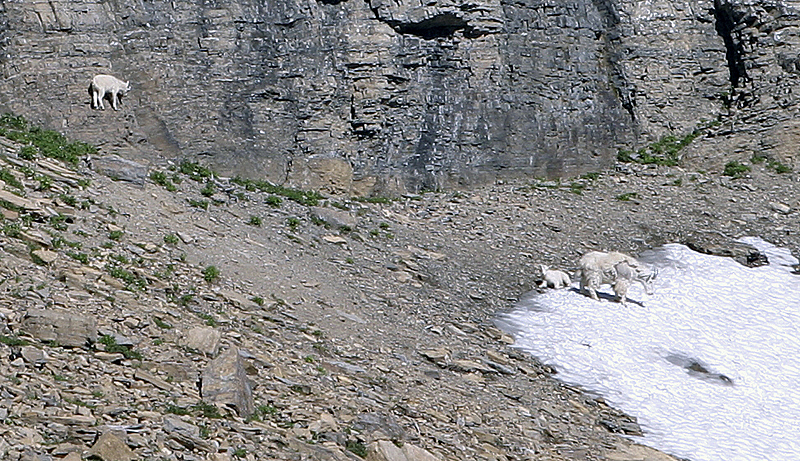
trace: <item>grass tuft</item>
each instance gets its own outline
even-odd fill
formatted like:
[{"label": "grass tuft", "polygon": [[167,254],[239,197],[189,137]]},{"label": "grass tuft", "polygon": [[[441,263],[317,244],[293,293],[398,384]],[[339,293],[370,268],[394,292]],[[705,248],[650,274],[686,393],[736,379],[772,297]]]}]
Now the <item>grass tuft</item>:
[{"label": "grass tuft", "polygon": [[82,158],[98,153],[96,147],[80,141],[70,141],[62,134],[52,130],[48,130],[33,126],[21,116],[5,113],[0,118],[0,135],[17,142],[25,145],[19,154],[22,158],[30,160],[40,154],[46,157],[57,159],[76,167]]},{"label": "grass tuft", "polygon": [[750,167],[741,163],[737,161],[729,161],[725,166],[722,174],[728,176],[738,179],[744,177],[745,174],[751,171]]},{"label": "grass tuft", "polygon": [[213,283],[218,279],[220,275],[220,271],[216,266],[210,265],[205,268],[202,272],[204,280],[209,283]]}]

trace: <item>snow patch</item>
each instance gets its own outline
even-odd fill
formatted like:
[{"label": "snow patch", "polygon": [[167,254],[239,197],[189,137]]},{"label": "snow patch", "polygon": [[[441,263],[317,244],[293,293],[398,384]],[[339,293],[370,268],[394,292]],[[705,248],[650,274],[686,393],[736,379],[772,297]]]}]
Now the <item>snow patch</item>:
[{"label": "snow patch", "polygon": [[[741,239],[767,253],[770,265],[749,269],[728,258],[699,254],[682,245],[670,244],[642,255],[642,259],[659,270],[654,296],[646,296],[638,284],[631,288],[628,307],[609,301],[598,302],[578,293],[577,283],[568,289],[529,295],[509,313],[498,316],[496,324],[516,337],[516,346],[556,367],[562,379],[603,395],[608,402],[637,418],[646,435],[636,441],[692,461],[775,460],[797,459],[800,445],[800,277],[789,272],[798,261],[787,251],[756,238]],[[601,288],[613,295],[609,286]]]}]

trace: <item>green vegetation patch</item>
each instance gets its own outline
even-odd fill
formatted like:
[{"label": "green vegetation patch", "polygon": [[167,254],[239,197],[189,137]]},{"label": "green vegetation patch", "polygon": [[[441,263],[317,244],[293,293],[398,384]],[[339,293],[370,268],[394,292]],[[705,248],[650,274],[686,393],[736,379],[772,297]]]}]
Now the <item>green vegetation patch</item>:
[{"label": "green vegetation patch", "polygon": [[573,193],[578,195],[582,195],[583,191],[587,186],[587,184],[581,182],[577,182],[573,181],[570,185],[569,190]]},{"label": "green vegetation patch", "polygon": [[750,159],[751,163],[756,164],[761,164],[766,162],[767,168],[771,169],[777,173],[782,174],[792,172],[792,168],[786,165],[781,162],[770,157],[765,155],[754,154]]},{"label": "green vegetation patch", "polygon": [[207,182],[203,189],[200,191],[201,195],[205,196],[206,197],[212,197],[216,192],[216,188],[213,183],[209,182]]},{"label": "green vegetation patch", "polygon": [[116,264],[108,263],[105,268],[109,275],[122,281],[126,284],[126,289],[132,290],[136,288],[145,289],[147,285],[147,281],[122,267]]},{"label": "green vegetation patch", "polygon": [[49,224],[55,229],[61,231],[67,231],[67,222],[71,219],[67,216],[60,213],[52,216],[48,220]]},{"label": "green vegetation patch", "polygon": [[116,339],[110,335],[103,335],[98,341],[99,343],[104,345],[104,350],[109,353],[121,353],[125,358],[130,359],[142,360],[142,356],[140,352],[133,350],[126,346],[117,344]]},{"label": "green vegetation patch", "polygon": [[0,171],[0,179],[8,185],[15,188],[21,190],[25,190],[23,185],[7,168],[2,168]]},{"label": "green vegetation patch", "polygon": [[270,195],[265,199],[265,203],[270,206],[276,208],[280,207],[282,203],[282,198],[276,195]]},{"label": "green vegetation patch", "polygon": [[615,198],[620,201],[631,201],[631,200],[639,197],[638,193],[634,192],[627,192],[629,193],[624,193],[616,196]]},{"label": "green vegetation patch", "polygon": [[37,150],[23,148],[20,154],[23,158],[32,159],[38,154],[63,161],[75,167],[83,157],[97,153],[97,147],[78,141],[71,142],[62,134],[52,130],[48,130],[33,126],[21,116],[6,113],[0,116],[0,135],[12,140],[35,148]]},{"label": "green vegetation patch", "polygon": [[283,197],[296,202],[302,205],[309,206],[317,206],[323,197],[322,195],[315,191],[305,191],[283,187],[284,186],[275,185],[267,181],[259,180],[250,180],[235,176],[232,180],[233,183],[244,187],[249,191],[258,191]]},{"label": "green vegetation patch", "polygon": [[210,202],[206,200],[202,200],[188,199],[188,202],[190,206],[203,209],[204,210],[208,210]]},{"label": "green vegetation patch", "polygon": [[18,223],[6,223],[2,228],[2,233],[11,238],[21,238],[21,229]]},{"label": "green vegetation patch", "polygon": [[154,183],[163,187],[168,191],[173,192],[177,190],[177,187],[165,172],[159,171],[152,171],[150,174],[150,178]]},{"label": "green vegetation patch", "polygon": [[202,182],[209,178],[211,178],[215,176],[214,172],[207,167],[203,166],[198,163],[189,161],[183,161],[179,167],[179,171],[184,174],[189,176],[193,180],[198,182]]},{"label": "green vegetation patch", "polygon": [[166,405],[165,412],[182,416],[191,415],[203,416],[207,418],[219,419],[224,417],[219,411],[216,406],[201,401],[196,404],[189,407],[182,407],[172,404]]},{"label": "green vegetation patch", "polygon": [[351,452],[356,455],[362,458],[366,458],[367,454],[367,447],[362,443],[357,441],[351,440],[346,441],[346,450]]},{"label": "green vegetation patch", "polygon": [[173,328],[173,326],[157,317],[154,317],[154,322],[159,328],[168,330]]},{"label": "green vegetation patch", "polygon": [[750,167],[741,163],[737,161],[729,161],[725,166],[722,174],[728,176],[735,178],[742,178],[747,173],[751,171]]},{"label": "green vegetation patch", "polygon": [[72,258],[80,262],[85,265],[89,263],[89,256],[85,253],[67,252],[67,255]]},{"label": "green vegetation patch", "polygon": [[220,274],[220,270],[215,266],[212,265],[208,266],[202,271],[205,282],[211,283],[215,281],[219,278]]},{"label": "green vegetation patch", "polygon": [[622,162],[629,163],[652,164],[670,166],[675,166],[680,164],[681,158],[680,152],[693,141],[698,137],[704,134],[714,127],[719,125],[719,121],[715,121],[709,122],[703,122],[691,132],[681,137],[670,135],[665,136],[653,143],[634,152],[629,150],[621,150],[618,152],[617,159]]},{"label": "green vegetation patch", "polygon": [[8,346],[25,346],[31,344],[27,340],[21,339],[14,336],[10,336],[0,335],[0,343],[4,344]]}]

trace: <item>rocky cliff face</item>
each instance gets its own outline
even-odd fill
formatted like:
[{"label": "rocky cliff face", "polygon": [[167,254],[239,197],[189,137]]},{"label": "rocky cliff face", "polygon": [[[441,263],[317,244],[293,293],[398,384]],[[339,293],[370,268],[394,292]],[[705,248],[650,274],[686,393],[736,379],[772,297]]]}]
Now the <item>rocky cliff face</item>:
[{"label": "rocky cliff face", "polygon": [[[421,3],[407,0],[131,1],[31,1],[3,2],[0,107],[125,156],[150,159],[192,157],[212,164],[217,170],[335,192],[386,193],[467,185],[505,177],[571,175],[608,166],[619,148],[643,146],[666,134],[690,132],[701,120],[724,114],[726,123],[692,154],[701,157],[736,150],[741,155],[767,151],[789,165],[795,160],[797,98],[792,92],[800,73],[798,14],[789,1],[577,0],[570,2],[547,0],[443,0]],[[87,88],[92,75],[106,72],[130,81],[133,88],[119,112],[91,110]]]}]

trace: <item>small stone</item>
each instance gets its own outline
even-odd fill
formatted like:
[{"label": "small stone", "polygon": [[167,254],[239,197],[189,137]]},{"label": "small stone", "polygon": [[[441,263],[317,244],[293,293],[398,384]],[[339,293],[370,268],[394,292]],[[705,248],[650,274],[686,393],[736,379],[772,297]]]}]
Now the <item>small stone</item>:
[{"label": "small stone", "polygon": [[209,356],[216,356],[219,351],[221,336],[221,332],[213,328],[207,327],[198,327],[190,330],[186,335],[183,341],[183,345],[187,347],[198,351]]},{"label": "small stone", "polygon": [[95,457],[103,461],[133,461],[139,457],[121,440],[110,432],[106,432],[100,436],[96,443],[90,448],[89,455]]},{"label": "small stone", "polygon": [[322,239],[329,243],[340,244],[346,244],[347,240],[341,236],[329,234],[322,237]]},{"label": "small stone", "polygon": [[130,182],[137,185],[144,186],[148,171],[147,166],[141,164],[130,160],[125,159],[117,155],[109,155],[107,156],[90,158],[91,168],[95,171],[116,180]]},{"label": "small stone", "polygon": [[96,341],[97,331],[94,318],[72,314],[62,309],[54,309],[42,310],[32,309],[26,313],[21,325],[21,330],[44,342],[54,342],[62,346],[77,347],[83,347]]},{"label": "small stone", "polygon": [[49,250],[43,249],[33,250],[32,254],[34,257],[39,259],[43,263],[48,265],[54,262],[58,259],[58,253]]},{"label": "small stone", "polygon": [[769,205],[772,210],[778,212],[778,213],[787,214],[791,213],[791,207],[785,204],[777,202],[770,202]]},{"label": "small stone", "polygon": [[422,356],[431,361],[435,363],[443,363],[449,360],[450,353],[447,349],[441,348],[436,348],[438,349],[423,350],[419,352]]},{"label": "small stone", "polygon": [[318,220],[323,221],[329,225],[333,230],[350,230],[354,229],[357,223],[355,218],[348,212],[340,210],[324,207],[312,207],[310,210],[310,214],[313,220]]},{"label": "small stone", "polygon": [[35,366],[39,366],[46,363],[48,358],[44,352],[40,349],[36,347],[32,346],[25,346],[21,348],[21,356],[26,362]]},{"label": "small stone", "polygon": [[471,360],[460,359],[458,360],[454,360],[451,365],[451,368],[457,371],[467,373],[477,372],[486,373],[496,373],[496,371],[492,368]]},{"label": "small stone", "polygon": [[403,440],[405,433],[392,414],[383,412],[360,413],[353,422],[353,428],[359,432],[370,441],[377,440]]},{"label": "small stone", "polygon": [[320,419],[315,422],[311,423],[308,428],[311,432],[319,434],[319,433],[334,432],[340,431],[338,425],[332,415],[328,413],[320,413]]},{"label": "small stone", "polygon": [[211,445],[200,437],[200,431],[199,427],[172,416],[165,416],[163,422],[163,430],[167,433],[169,437],[188,449],[201,449],[205,451],[212,451],[213,449]]}]

